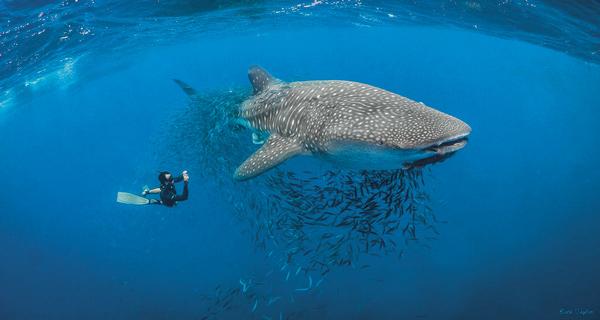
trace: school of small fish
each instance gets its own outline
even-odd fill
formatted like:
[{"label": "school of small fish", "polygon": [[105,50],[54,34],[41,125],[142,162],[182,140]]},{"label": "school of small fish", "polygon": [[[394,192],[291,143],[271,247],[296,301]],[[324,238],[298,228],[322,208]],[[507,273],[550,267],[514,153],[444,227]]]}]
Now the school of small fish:
[{"label": "school of small fish", "polygon": [[[260,311],[264,319],[294,319],[301,316],[301,312],[284,315],[280,309],[269,311],[276,316],[267,317],[269,310],[283,303],[294,303],[294,294],[320,295],[324,287],[321,283],[328,280],[328,273],[340,267],[357,267],[354,263],[363,255],[403,257],[401,247],[411,243],[429,248],[428,242],[437,239],[438,232],[435,226],[438,222],[431,208],[431,199],[424,189],[424,173],[430,166],[424,169],[377,171],[345,171],[328,164],[323,164],[309,170],[298,170],[284,165],[250,181],[242,182],[234,181],[232,175],[238,165],[258,147],[251,142],[251,132],[232,121],[232,113],[251,93],[250,87],[234,87],[227,89],[211,89],[196,92],[190,104],[176,111],[173,117],[165,121],[155,142],[157,158],[162,159],[165,154],[169,155],[162,165],[166,167],[176,164],[201,177],[206,184],[215,187],[229,203],[230,213],[238,220],[254,243],[256,252],[265,252],[265,257],[275,265],[267,275],[235,278],[229,286],[219,286],[214,293],[202,294],[202,300],[209,303],[203,319],[218,319],[224,317],[222,313],[245,308],[250,315]],[[286,283],[299,284],[289,292],[275,293],[268,280],[274,277],[278,270]],[[416,235],[427,235],[422,240]],[[360,269],[370,267],[364,264]]]}]

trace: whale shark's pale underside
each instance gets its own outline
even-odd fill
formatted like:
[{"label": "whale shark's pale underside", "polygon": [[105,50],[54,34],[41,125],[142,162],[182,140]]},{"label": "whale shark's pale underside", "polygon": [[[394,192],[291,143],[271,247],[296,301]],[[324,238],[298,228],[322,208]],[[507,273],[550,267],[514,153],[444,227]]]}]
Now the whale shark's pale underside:
[{"label": "whale shark's pale underside", "polygon": [[[365,84],[347,81],[311,81],[287,83],[274,78],[260,67],[254,66],[249,69],[248,75],[253,87],[253,95],[241,105],[236,116],[236,122],[253,131],[254,143],[265,143],[260,148],[238,167],[234,174],[235,180],[249,180],[298,155],[311,155],[344,168],[380,170],[417,167],[445,160],[466,145],[471,128],[461,120],[396,94]],[[177,81],[185,91],[189,86]]]}]

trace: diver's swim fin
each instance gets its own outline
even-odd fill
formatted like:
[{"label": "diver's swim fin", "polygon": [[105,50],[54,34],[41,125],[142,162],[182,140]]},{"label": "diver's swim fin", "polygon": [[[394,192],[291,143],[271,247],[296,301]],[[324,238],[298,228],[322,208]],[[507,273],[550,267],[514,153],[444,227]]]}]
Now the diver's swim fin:
[{"label": "diver's swim fin", "polygon": [[143,205],[150,204],[150,200],[141,196],[136,195],[134,194],[122,192],[118,192],[117,202],[126,204],[137,205]]}]

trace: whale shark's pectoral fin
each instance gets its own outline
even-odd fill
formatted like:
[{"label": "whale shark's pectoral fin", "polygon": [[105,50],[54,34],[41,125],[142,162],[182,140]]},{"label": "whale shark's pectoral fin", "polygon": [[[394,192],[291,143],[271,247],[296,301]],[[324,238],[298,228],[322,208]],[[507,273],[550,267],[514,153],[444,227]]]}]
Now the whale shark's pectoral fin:
[{"label": "whale shark's pectoral fin", "polygon": [[271,134],[263,146],[248,158],[235,172],[233,177],[237,180],[242,181],[251,179],[275,167],[293,157],[305,153],[305,150],[299,142],[295,139],[282,137],[276,134]]},{"label": "whale shark's pectoral fin", "polygon": [[248,71],[248,76],[253,88],[253,95],[259,94],[265,91],[270,87],[276,84],[282,82],[272,76],[262,68],[258,66],[251,66]]}]

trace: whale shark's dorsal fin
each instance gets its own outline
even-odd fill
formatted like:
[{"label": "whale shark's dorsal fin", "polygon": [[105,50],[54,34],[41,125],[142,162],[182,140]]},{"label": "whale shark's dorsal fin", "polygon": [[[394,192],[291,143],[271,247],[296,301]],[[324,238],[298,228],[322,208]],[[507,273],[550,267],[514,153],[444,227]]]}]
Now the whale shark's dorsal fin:
[{"label": "whale shark's dorsal fin", "polygon": [[295,156],[307,153],[299,141],[295,139],[286,137],[282,137],[276,134],[271,134],[262,147],[253,154],[243,163],[237,169],[234,174],[234,179],[241,181],[248,180],[253,178],[275,167],[289,159]]},{"label": "whale shark's dorsal fin", "polygon": [[258,66],[253,66],[249,68],[248,75],[250,81],[253,87],[253,95],[259,94],[265,91],[270,87],[280,82],[281,81],[273,77],[267,72],[262,68]]}]

